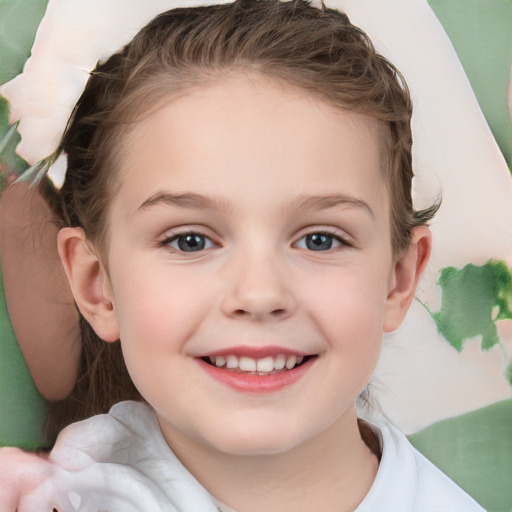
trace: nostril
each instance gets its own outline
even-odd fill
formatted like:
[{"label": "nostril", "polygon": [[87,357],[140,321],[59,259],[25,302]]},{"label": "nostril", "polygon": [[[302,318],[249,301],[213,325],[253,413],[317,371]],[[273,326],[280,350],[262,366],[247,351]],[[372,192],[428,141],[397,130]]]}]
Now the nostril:
[{"label": "nostril", "polygon": [[[239,317],[251,316],[256,317],[263,317],[267,315],[265,312],[253,312],[242,309],[237,309],[232,312],[232,316]],[[269,317],[280,317],[285,315],[287,310],[284,308],[277,309],[271,310],[268,312]]]}]

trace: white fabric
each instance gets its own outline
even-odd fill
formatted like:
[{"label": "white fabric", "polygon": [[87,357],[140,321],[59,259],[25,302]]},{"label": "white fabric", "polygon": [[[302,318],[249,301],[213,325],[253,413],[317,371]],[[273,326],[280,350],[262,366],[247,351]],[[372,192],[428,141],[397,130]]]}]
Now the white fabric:
[{"label": "white fabric", "polygon": [[[114,406],[108,415],[100,415],[70,426],[61,433],[51,454],[51,460],[60,466],[51,478],[34,490],[30,497],[36,502],[59,507],[60,512],[82,512],[94,510],[136,512],[218,512],[217,503],[224,511],[231,510],[215,501],[184,467],[166,444],[153,411],[146,405],[135,402],[123,402]],[[355,512],[480,512],[484,510],[412,447],[404,435],[389,424],[379,425],[383,446],[382,458],[376,479],[369,493]]]},{"label": "white fabric", "polygon": [[386,423],[378,426],[382,439],[382,456],[377,476],[368,494],[355,512],[484,512],[482,508],[469,496],[411,445],[403,433],[390,424]]}]

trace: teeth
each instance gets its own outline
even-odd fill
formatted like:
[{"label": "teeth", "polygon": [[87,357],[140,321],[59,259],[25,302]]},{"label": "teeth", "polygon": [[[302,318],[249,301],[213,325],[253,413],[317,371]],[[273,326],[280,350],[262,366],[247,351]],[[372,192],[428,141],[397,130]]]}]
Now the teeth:
[{"label": "teeth", "polygon": [[288,355],[280,354],[275,356],[268,356],[260,359],[256,359],[245,356],[239,357],[235,355],[219,356],[208,357],[211,363],[220,368],[225,367],[231,370],[239,370],[245,372],[254,372],[260,374],[267,374],[275,371],[279,371],[285,369],[290,370],[303,362],[304,356]]},{"label": "teeth", "polygon": [[256,360],[245,356],[240,358],[239,362],[239,366],[240,370],[249,372],[253,371],[256,371],[257,366],[256,364]]},{"label": "teeth", "polygon": [[261,359],[257,360],[256,368],[258,372],[270,372],[275,369],[274,368],[274,362],[272,357],[268,357]]},{"label": "teeth", "polygon": [[275,359],[274,362],[274,367],[276,370],[280,370],[284,368],[286,363],[286,356],[282,355],[278,355]]},{"label": "teeth", "polygon": [[296,365],[297,361],[297,357],[292,355],[292,356],[287,357],[286,362],[286,368],[291,369]]},{"label": "teeth", "polygon": [[232,369],[240,367],[239,366],[239,364],[238,357],[233,355],[228,355],[226,359],[226,364],[228,369]]}]

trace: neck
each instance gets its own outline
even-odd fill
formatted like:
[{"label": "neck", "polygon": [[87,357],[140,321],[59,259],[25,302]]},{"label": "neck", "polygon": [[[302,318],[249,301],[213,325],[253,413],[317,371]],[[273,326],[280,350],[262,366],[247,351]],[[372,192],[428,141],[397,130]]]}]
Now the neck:
[{"label": "neck", "polygon": [[240,512],[254,512],[264,510],[292,511],[297,512],[316,510],[342,512],[350,512],[356,509],[371,487],[378,468],[378,460],[361,438],[354,408],[318,436],[286,452],[273,455],[259,455],[241,456],[222,453],[178,435],[167,440],[176,455],[201,484],[220,501]]}]

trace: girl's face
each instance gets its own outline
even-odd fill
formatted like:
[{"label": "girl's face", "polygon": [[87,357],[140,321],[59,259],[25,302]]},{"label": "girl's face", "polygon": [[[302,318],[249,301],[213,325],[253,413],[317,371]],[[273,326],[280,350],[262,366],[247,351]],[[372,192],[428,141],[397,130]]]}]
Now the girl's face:
[{"label": "girl's face", "polygon": [[163,106],[137,125],[125,143],[121,186],[111,205],[109,222],[108,277],[103,285],[113,305],[127,367],[138,390],[155,409],[165,436],[233,454],[279,454],[314,439],[319,440],[331,428],[356,418],[354,402],[367,383],[378,360],[383,331],[396,328],[390,298],[397,274],[390,241],[389,201],[381,167],[375,122],[358,114],[336,111],[304,94],[253,76],[238,76],[195,91]]}]

